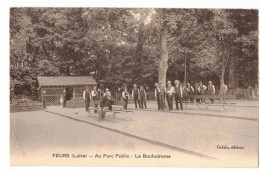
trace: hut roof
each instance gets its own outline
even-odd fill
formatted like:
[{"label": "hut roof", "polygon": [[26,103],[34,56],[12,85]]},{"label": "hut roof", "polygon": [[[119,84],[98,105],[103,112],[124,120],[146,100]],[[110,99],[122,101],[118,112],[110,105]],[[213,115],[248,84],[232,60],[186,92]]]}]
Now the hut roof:
[{"label": "hut roof", "polygon": [[84,85],[96,85],[97,83],[92,76],[37,76],[37,79],[39,83],[39,86],[67,86]]}]

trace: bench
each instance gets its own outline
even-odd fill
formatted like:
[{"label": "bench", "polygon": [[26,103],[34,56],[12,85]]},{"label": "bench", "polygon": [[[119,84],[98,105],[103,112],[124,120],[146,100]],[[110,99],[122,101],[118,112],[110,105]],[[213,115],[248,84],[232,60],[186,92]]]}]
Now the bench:
[{"label": "bench", "polygon": [[[131,120],[131,119],[133,112],[132,110],[126,110],[122,107],[124,106],[115,105],[112,105],[112,110],[108,110],[107,113],[110,113],[108,112],[112,113],[112,117],[117,119],[121,119],[115,115],[117,114],[125,114],[129,115],[127,117],[127,119]],[[94,114],[98,114],[100,110],[100,107],[94,108],[96,107],[90,107],[88,113],[89,113],[89,117]],[[93,110],[93,113],[89,112],[92,110]],[[107,115],[105,116],[111,116],[109,115],[105,114]]]},{"label": "bench", "polygon": [[[194,102],[193,103],[197,105],[198,109],[200,109],[202,107],[206,107],[207,111],[209,107],[210,106],[218,106],[223,107],[224,110],[234,110],[236,107],[236,103],[231,102],[231,99],[234,98],[230,95],[194,95],[189,97],[191,100],[192,98]],[[196,102],[197,99],[204,100],[201,102]],[[214,99],[214,102],[212,103],[211,104],[211,99]],[[216,100],[220,101],[218,102],[220,103],[215,103]],[[188,102],[185,101],[187,107]],[[225,101],[228,100],[228,102]],[[223,101],[225,102],[222,102]]]}]

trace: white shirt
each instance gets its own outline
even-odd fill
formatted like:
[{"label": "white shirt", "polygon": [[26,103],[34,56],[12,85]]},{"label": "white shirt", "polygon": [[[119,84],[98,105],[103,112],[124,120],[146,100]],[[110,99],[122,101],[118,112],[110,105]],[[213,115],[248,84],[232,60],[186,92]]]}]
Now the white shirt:
[{"label": "white shirt", "polygon": [[122,96],[125,100],[126,96],[126,92],[128,95],[129,97],[129,95],[128,91],[124,91],[122,92]]},{"label": "white shirt", "polygon": [[[167,90],[166,91],[169,95],[173,95],[173,93],[175,93],[174,87],[172,86],[170,86],[170,90],[165,89]],[[167,88],[168,88],[168,87],[167,86]]]},{"label": "white shirt", "polygon": [[[205,90],[208,88],[204,85],[202,85],[202,86],[204,89]],[[200,93],[200,87],[201,87],[199,84],[198,90]]]},{"label": "white shirt", "polygon": [[111,92],[109,91],[107,92],[106,92],[102,95],[105,96],[111,96]]},{"label": "white shirt", "polygon": [[[194,92],[194,88],[192,86],[187,87],[186,89],[189,90],[191,89]],[[189,89],[189,88],[191,88]]]},{"label": "white shirt", "polygon": [[97,96],[98,92],[94,90],[91,91],[91,96],[93,97]]},{"label": "white shirt", "polygon": [[155,98],[157,98],[157,89],[158,91],[159,92],[160,92],[160,88],[158,87],[156,87],[155,90],[154,95],[155,93]]}]

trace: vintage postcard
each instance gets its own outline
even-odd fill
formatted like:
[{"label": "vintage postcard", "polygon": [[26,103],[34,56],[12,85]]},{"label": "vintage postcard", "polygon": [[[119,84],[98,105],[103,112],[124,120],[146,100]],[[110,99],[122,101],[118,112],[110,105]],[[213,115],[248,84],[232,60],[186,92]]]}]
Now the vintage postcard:
[{"label": "vintage postcard", "polygon": [[258,69],[259,9],[195,8],[134,8],[74,7],[10,7],[10,34],[10,160],[11,166],[114,166],[185,167],[258,167],[259,159],[259,108]]}]

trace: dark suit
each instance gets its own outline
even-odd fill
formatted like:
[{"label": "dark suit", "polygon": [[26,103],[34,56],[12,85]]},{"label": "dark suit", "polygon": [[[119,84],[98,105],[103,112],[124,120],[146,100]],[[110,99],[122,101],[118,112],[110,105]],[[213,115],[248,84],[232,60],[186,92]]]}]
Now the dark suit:
[{"label": "dark suit", "polygon": [[86,90],[85,91],[84,95],[85,99],[85,107],[86,111],[89,111],[90,97],[90,92]]},{"label": "dark suit", "polygon": [[101,111],[99,113],[99,118],[102,119],[100,118],[104,119],[105,115],[108,110],[110,110],[111,107],[112,109],[112,101],[110,100],[105,96],[106,97],[103,97],[100,103]]}]

